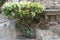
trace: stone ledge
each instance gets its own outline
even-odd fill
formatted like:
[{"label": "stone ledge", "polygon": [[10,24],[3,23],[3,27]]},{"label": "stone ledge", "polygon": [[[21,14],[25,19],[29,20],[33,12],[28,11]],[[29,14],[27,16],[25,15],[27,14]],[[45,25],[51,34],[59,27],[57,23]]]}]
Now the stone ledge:
[{"label": "stone ledge", "polygon": [[42,14],[47,15],[60,15],[60,9],[44,9],[44,13]]},{"label": "stone ledge", "polygon": [[60,11],[60,9],[44,9],[44,11],[49,12]]}]

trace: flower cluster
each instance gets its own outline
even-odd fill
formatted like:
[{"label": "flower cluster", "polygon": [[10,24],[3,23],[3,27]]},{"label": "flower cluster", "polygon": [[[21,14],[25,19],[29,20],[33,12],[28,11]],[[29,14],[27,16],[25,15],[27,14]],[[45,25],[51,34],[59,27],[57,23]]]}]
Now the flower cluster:
[{"label": "flower cluster", "polygon": [[15,18],[15,16],[23,17],[27,16],[26,17],[28,16],[31,17],[35,17],[35,15],[43,12],[44,8],[44,6],[39,3],[33,2],[21,2],[17,3],[13,2],[11,3],[10,1],[9,3],[5,3],[2,7],[2,13],[3,11],[5,15],[9,18]]}]

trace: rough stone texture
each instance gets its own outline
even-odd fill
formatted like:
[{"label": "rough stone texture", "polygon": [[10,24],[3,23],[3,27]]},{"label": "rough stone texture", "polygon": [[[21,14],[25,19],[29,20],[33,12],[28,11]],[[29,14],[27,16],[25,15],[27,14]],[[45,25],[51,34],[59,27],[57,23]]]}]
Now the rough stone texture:
[{"label": "rough stone texture", "polygon": [[50,30],[43,30],[37,29],[37,39],[48,40],[60,40],[60,36],[57,35],[59,34],[56,34]]},{"label": "rough stone texture", "polygon": [[[41,29],[37,28],[39,29],[36,29],[37,39],[48,40],[60,40],[60,11],[58,10],[57,12],[54,8],[53,12],[52,10],[47,10],[46,12],[46,9],[44,13],[46,20],[47,18],[48,22],[49,26],[48,24],[49,29],[47,30],[46,28],[45,30]],[[44,25],[44,27],[45,27],[45,26]]]},{"label": "rough stone texture", "polygon": [[[16,34],[15,34],[15,31],[13,26],[15,25],[10,23],[10,22],[7,21],[7,22],[4,23],[1,23],[2,22],[5,20],[5,18],[2,18],[3,16],[0,15],[0,18],[1,20],[0,20],[0,23],[1,23],[0,25],[0,32],[1,34],[0,34],[0,40],[60,40],[60,21],[58,16],[60,15],[60,9],[54,9],[54,8],[60,8],[59,0],[55,0],[55,2],[52,1],[52,0],[48,0],[47,2],[46,0],[43,0],[42,3],[44,3],[44,4],[47,8],[53,8],[53,9],[45,10],[44,14],[47,18],[49,21],[48,21],[49,26],[48,27],[50,28],[48,30],[44,30],[43,29],[41,30],[41,29],[38,29],[38,28],[36,29],[36,39],[11,39],[12,37],[15,37]],[[53,18],[51,17],[51,19],[48,16],[51,16],[51,15],[56,17],[54,17]],[[5,24],[8,24],[8,26],[4,27]],[[6,37],[10,37],[10,38],[6,38]],[[11,25],[13,25],[12,27]],[[54,4],[54,3],[56,3]],[[3,25],[1,26],[1,25]],[[14,0],[15,1],[15,0]],[[37,1],[37,0],[36,1]],[[40,0],[39,0],[40,1]],[[56,20],[57,19],[57,20]],[[56,21],[55,20],[56,20]],[[58,21],[59,20],[59,21]],[[9,24],[8,23],[9,23]],[[11,25],[10,25],[11,24]],[[10,25],[10,26],[9,26]],[[2,37],[3,37],[3,38]],[[5,38],[4,37],[5,37]]]},{"label": "rough stone texture", "polygon": [[[60,40],[60,35],[59,37],[60,33],[60,24],[58,24],[58,21],[54,22],[56,21],[50,22],[49,20],[49,29],[48,30],[38,29],[37,27],[36,32],[36,39],[12,39],[12,37],[15,38],[16,37],[15,34],[16,36],[14,28],[15,29],[14,27],[14,24],[15,23],[11,24],[13,23],[9,21],[3,22],[5,21],[5,17],[4,19],[3,15],[0,14],[0,20],[1,18],[0,23],[0,34],[1,32],[0,36],[0,40]],[[53,16],[53,21],[55,19]],[[57,21],[59,18],[58,16]],[[54,11],[53,14],[55,13]],[[49,11],[48,13],[50,13]],[[13,26],[10,26],[12,25],[13,25]],[[57,11],[57,13],[58,13],[58,12]],[[51,15],[52,15],[52,14],[51,13]],[[49,15],[48,14],[48,16],[49,16]],[[56,22],[57,22],[57,23],[56,24]],[[51,26],[51,24],[52,24],[52,25]],[[54,24],[56,25],[53,25]]]},{"label": "rough stone texture", "polygon": [[9,38],[15,38],[16,36],[15,32],[15,28],[14,23],[13,23],[5,18],[4,17],[1,13],[0,15],[0,38],[6,38],[4,37]]},{"label": "rough stone texture", "polygon": [[59,35],[60,37],[60,24],[54,26],[50,26],[50,30]]}]

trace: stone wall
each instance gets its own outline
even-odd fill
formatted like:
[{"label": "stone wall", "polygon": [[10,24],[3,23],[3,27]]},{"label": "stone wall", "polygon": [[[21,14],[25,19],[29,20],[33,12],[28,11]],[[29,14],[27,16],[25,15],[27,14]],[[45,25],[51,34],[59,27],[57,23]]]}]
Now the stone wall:
[{"label": "stone wall", "polygon": [[[60,40],[60,9],[49,9],[49,10],[45,9],[44,12],[41,16],[43,16],[41,17],[41,21],[40,21],[42,24],[39,23],[38,25],[35,25],[36,26],[38,27],[36,28],[36,39],[34,39],[34,40],[58,40],[59,39]],[[2,15],[0,15],[0,33],[2,33],[0,34],[0,39],[1,37],[4,38],[4,37],[7,37],[7,38],[9,37],[9,38],[17,38],[18,36],[15,29],[14,23],[6,21],[5,23],[4,20],[6,20],[6,18],[4,18]],[[25,40],[26,39],[26,40],[29,40],[27,39],[26,38],[24,39],[23,37],[23,40]],[[6,26],[3,25],[7,24]],[[3,23],[1,23],[2,21]],[[33,40],[32,38],[31,40]],[[19,33],[21,35],[20,33]],[[34,25],[33,25],[34,26]],[[41,26],[42,25],[42,26]],[[30,40],[30,39],[29,39]]]},{"label": "stone wall", "polygon": [[[40,22],[44,24],[41,24],[45,26],[40,27],[42,26],[40,24],[39,26],[36,30],[37,34],[37,39],[41,39],[42,37],[42,40],[60,40],[60,10],[59,12],[60,9],[56,10],[58,9],[50,9],[48,10],[46,9],[43,14],[45,17],[45,19],[40,19],[44,21]],[[46,22],[47,22],[47,23],[46,24]]]},{"label": "stone wall", "polygon": [[[36,28],[36,39],[34,39],[34,40],[60,40],[60,9],[57,9],[60,8],[60,6],[59,6],[60,4],[58,4],[57,8],[54,9],[51,8],[51,5],[52,7],[55,7],[54,5],[56,4],[53,4],[53,3],[52,4],[48,4],[48,1],[45,0],[41,2],[44,3],[44,5],[46,5],[47,8],[49,8],[49,9],[45,9],[44,12],[41,16],[43,17],[40,18],[40,23],[38,25],[33,25],[33,26],[37,26],[37,28]],[[9,26],[4,27],[4,24],[2,24],[2,28],[1,28],[1,24],[0,24],[0,27],[1,29],[0,29],[0,33],[2,33],[0,34],[0,39],[1,37],[9,37],[12,38],[13,37],[13,38],[17,38],[17,36],[19,36],[20,33],[18,33],[18,35],[17,35],[17,33],[15,33],[16,32],[14,24],[12,24],[12,22],[9,24]],[[30,39],[27,39],[25,38],[25,39],[22,39],[22,40],[30,40]],[[0,15],[0,19],[2,19],[1,17],[3,16]],[[3,18],[3,20],[5,20],[5,18]],[[41,0],[39,0],[40,2]],[[1,22],[2,20],[0,20]],[[32,38],[31,40],[33,40]],[[52,1],[50,3],[52,2]],[[3,30],[1,31],[1,30]],[[14,0],[15,1],[15,0]],[[37,0],[36,1],[37,1]],[[50,0],[49,0],[50,1]],[[57,2],[57,1],[56,1]],[[46,4],[45,4],[46,3]],[[53,4],[53,5],[52,4]],[[50,8],[51,8],[51,9]],[[8,24],[8,23],[7,24]],[[17,36],[16,35],[17,35]],[[21,40],[21,39],[20,40]]]},{"label": "stone wall", "polygon": [[6,0],[9,2],[14,2],[25,1],[31,1],[32,3],[32,1],[36,2],[40,2],[42,4],[47,8],[55,9],[59,9],[60,7],[60,0]]}]

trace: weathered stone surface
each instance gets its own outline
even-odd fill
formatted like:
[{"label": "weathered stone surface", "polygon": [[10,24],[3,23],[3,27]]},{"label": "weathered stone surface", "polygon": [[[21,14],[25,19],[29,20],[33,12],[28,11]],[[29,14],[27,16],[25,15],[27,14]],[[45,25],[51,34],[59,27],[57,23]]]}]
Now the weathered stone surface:
[{"label": "weathered stone surface", "polygon": [[15,26],[14,23],[13,23],[5,18],[4,17],[1,13],[0,16],[0,20],[1,18],[0,23],[0,38],[6,38],[4,37],[9,38],[15,38],[16,36],[15,30]]},{"label": "weathered stone surface", "polygon": [[52,30],[45,30],[37,29],[37,39],[46,40],[60,40],[59,36],[51,31]]},{"label": "weathered stone surface", "polygon": [[60,24],[58,24],[54,26],[50,26],[50,30],[52,30],[52,31],[60,36]]}]

